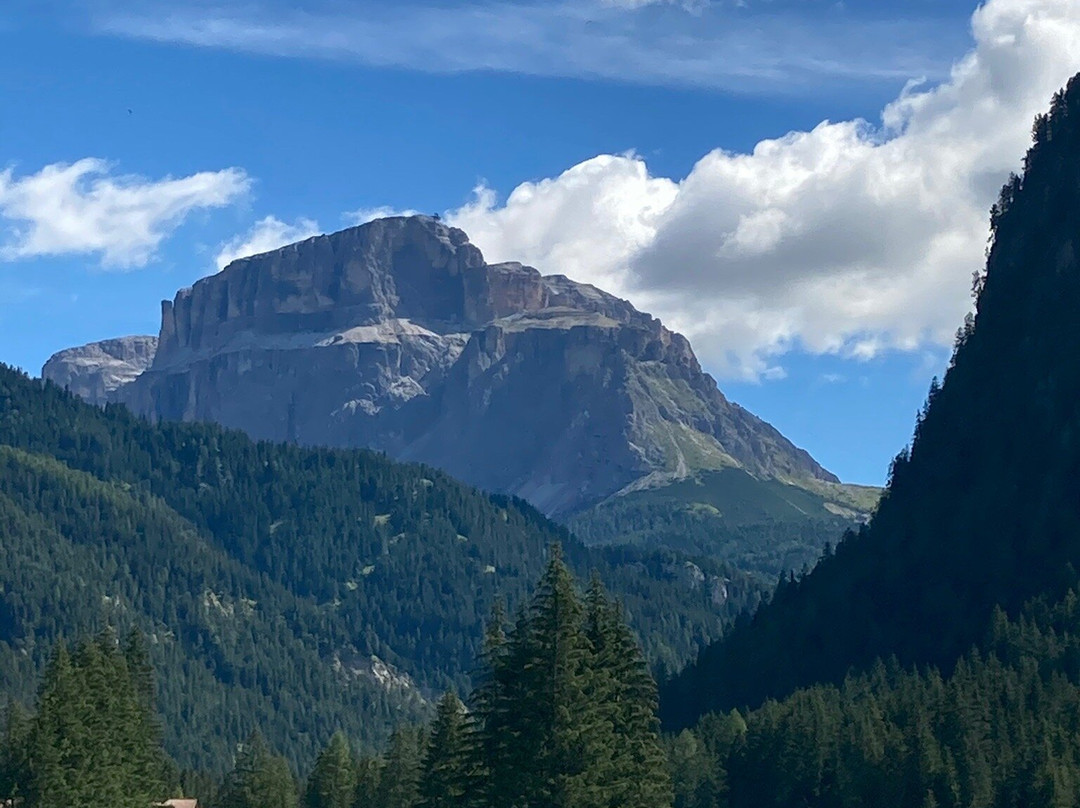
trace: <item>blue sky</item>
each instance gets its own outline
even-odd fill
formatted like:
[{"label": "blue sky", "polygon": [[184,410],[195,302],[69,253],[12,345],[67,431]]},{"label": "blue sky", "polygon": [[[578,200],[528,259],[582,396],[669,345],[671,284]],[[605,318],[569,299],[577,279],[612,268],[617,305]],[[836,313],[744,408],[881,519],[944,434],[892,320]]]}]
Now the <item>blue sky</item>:
[{"label": "blue sky", "polygon": [[[608,287],[687,332],[728,396],[766,418],[847,481],[881,483],[891,457],[906,443],[931,376],[944,368],[950,339],[967,306],[965,288],[986,240],[983,216],[1004,173],[1019,164],[1032,116],[1071,70],[1080,15],[1062,0],[991,0],[973,21],[971,2],[817,2],[813,0],[671,3],[636,0],[529,3],[204,2],[142,3],[131,0],[14,2],[0,10],[0,359],[36,373],[51,352],[123,333],[157,333],[160,300],[217,269],[218,256],[316,231],[339,230],[378,209],[440,211],[466,228],[493,260],[517,258]],[[979,146],[989,119],[1000,125]]]}]

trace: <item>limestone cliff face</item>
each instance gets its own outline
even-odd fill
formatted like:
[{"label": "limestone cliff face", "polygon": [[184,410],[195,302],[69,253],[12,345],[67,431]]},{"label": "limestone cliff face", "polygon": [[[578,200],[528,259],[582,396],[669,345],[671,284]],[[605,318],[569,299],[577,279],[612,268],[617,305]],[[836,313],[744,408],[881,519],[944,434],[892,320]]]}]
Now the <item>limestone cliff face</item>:
[{"label": "limestone cliff face", "polygon": [[514,263],[489,265],[463,232],[427,217],[389,218],[238,261],[164,302],[159,344],[151,367],[110,396],[153,418],[215,421],[262,438],[320,445],[372,447],[398,458],[428,462],[480,487],[525,497],[550,515],[566,514],[631,486],[684,475],[699,469],[736,465],[763,476],[836,480],[808,455],[750,413],[727,401],[698,363],[687,340],[626,302],[592,287]]},{"label": "limestone cliff face", "polygon": [[52,356],[42,370],[42,376],[70,390],[91,403],[103,406],[115,390],[132,381],[149,367],[155,355],[158,338],[151,336],[130,336],[99,342],[76,348],[66,349]]}]

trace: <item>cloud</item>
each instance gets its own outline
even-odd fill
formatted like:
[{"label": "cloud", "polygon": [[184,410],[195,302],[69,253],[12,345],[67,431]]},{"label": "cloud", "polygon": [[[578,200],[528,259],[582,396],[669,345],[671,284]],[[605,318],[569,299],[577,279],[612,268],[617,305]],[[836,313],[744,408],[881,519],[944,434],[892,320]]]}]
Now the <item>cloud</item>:
[{"label": "cloud", "polygon": [[243,170],[232,168],[214,172],[202,172],[178,179],[149,180],[138,176],[111,176],[108,162],[87,157],[72,164],[54,163],[31,175],[17,176],[12,167],[0,172],[0,232],[6,231],[6,241],[0,248],[0,259],[8,261],[34,257],[76,254],[98,254],[106,267],[141,267],[153,258],[161,242],[172,233],[192,210],[224,207],[248,192],[250,182]]},{"label": "cloud", "polygon": [[400,210],[389,206],[376,206],[378,207],[362,208],[343,214],[343,219],[351,226],[361,225],[377,219],[391,217],[416,215],[419,212],[411,209]]},{"label": "cloud", "polygon": [[473,201],[447,215],[450,222],[464,230],[494,260],[524,260],[550,273],[556,272],[587,281],[606,289],[624,289],[628,265],[657,238],[661,219],[678,198],[679,188],[673,180],[649,176],[644,161],[632,154],[599,156],[572,167],[556,178],[520,184],[501,205],[494,191],[482,185],[475,189]]},{"label": "cloud", "polygon": [[602,6],[627,10],[635,10],[653,5],[668,5],[675,6],[693,14],[699,14],[712,4],[712,0],[600,0]]},{"label": "cloud", "polygon": [[521,184],[502,203],[488,187],[447,217],[467,230],[491,260],[523,260],[549,272],[562,272],[620,293],[690,336],[707,366],[727,377],[758,378],[775,372],[775,358],[792,349],[866,359],[888,351],[948,346],[968,307],[971,273],[982,265],[988,232],[988,210],[1009,171],[1019,168],[1034,117],[1080,66],[1080,9],[1074,0],[988,0],[971,18],[975,47],[954,65],[947,80],[937,85],[911,84],[884,110],[877,125],[861,121],[823,122],[812,130],[760,142],[750,153],[710,151],[680,180],[651,176],[643,159],[633,154],[596,156],[550,179]]},{"label": "cloud", "polygon": [[811,13],[744,10],[730,3],[709,3],[698,0],[614,0],[438,3],[433,0],[372,5],[361,14],[343,11],[340,2],[313,0],[287,5],[278,0],[259,0],[230,6],[185,0],[170,4],[170,11],[149,13],[134,0],[111,0],[107,12],[99,12],[91,24],[104,34],[289,57],[313,57],[437,73],[496,71],[553,77],[571,77],[657,85],[686,85],[742,91],[820,92],[823,82],[859,83],[902,80],[912,75],[945,76],[949,53],[955,53],[957,32],[942,29],[938,19],[869,20]]},{"label": "cloud", "polygon": [[282,221],[273,216],[267,216],[254,224],[248,232],[237,236],[220,246],[215,258],[216,265],[219,270],[223,269],[235,260],[271,251],[288,244],[304,240],[321,233],[318,223],[310,219],[302,218],[291,224]]}]

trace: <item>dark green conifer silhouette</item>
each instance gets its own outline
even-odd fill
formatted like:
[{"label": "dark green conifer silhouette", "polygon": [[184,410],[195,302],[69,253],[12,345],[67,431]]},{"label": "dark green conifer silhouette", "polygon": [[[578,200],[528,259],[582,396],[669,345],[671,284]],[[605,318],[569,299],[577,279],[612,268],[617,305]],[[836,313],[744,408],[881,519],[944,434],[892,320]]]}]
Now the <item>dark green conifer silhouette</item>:
[{"label": "dark green conifer silhouette", "polygon": [[313,769],[308,778],[303,797],[303,808],[351,808],[356,795],[357,781],[357,767],[352,755],[348,740],[342,732],[336,732],[332,737],[329,744],[317,758]]},{"label": "dark green conifer silhouette", "polygon": [[260,734],[255,733],[238,749],[235,764],[231,772],[227,775],[221,791],[215,801],[219,808],[296,808],[298,801],[295,781],[284,758],[273,754]]}]

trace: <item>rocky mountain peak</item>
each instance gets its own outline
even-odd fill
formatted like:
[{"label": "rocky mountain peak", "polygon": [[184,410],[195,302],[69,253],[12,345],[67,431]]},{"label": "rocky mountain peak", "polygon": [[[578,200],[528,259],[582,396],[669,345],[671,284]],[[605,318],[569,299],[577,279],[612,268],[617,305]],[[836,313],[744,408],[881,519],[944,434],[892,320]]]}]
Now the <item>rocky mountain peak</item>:
[{"label": "rocky mountain peak", "polygon": [[236,261],[163,303],[159,345],[152,364],[142,375],[108,395],[153,418],[216,421],[262,438],[323,445],[372,447],[396,457],[434,464],[477,486],[525,497],[549,514],[569,513],[628,487],[681,477],[700,469],[739,467],[761,476],[835,481],[834,477],[768,425],[726,399],[699,364],[687,340],[629,303],[594,287],[513,262],[489,264],[463,231],[428,216],[387,218]]},{"label": "rocky mountain peak", "polygon": [[150,366],[155,356],[158,340],[152,336],[129,336],[102,341],[61,351],[51,357],[43,368],[42,375],[67,388],[89,402],[101,406],[107,402],[110,395],[120,387],[131,382]]}]

